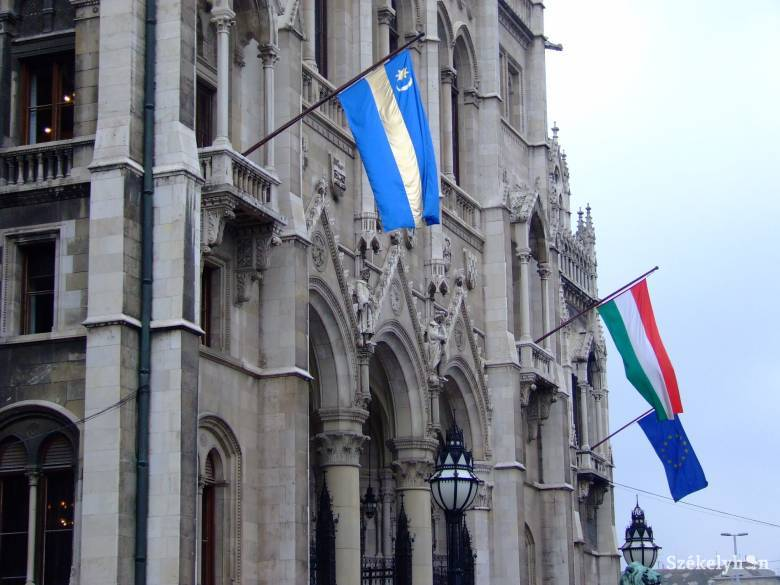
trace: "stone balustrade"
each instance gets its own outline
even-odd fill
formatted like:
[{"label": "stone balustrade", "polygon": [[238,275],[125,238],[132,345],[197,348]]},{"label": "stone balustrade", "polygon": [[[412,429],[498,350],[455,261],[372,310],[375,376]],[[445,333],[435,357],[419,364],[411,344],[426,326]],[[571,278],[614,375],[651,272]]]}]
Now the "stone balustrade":
[{"label": "stone balustrade", "polygon": [[[334,93],[335,86],[308,65],[304,63],[302,65],[302,92],[303,106],[308,107],[323,98]],[[321,106],[317,110],[335,125],[344,130],[348,130],[348,127],[344,111],[338,99],[334,98],[326,102]]]},{"label": "stone balustrade", "polygon": [[443,207],[453,215],[464,223],[469,227],[481,232],[481,208],[479,204],[459,186],[444,176],[441,176],[441,189],[443,197]]},{"label": "stone balustrade", "polygon": [[91,160],[94,143],[94,136],[71,139],[0,149],[0,189],[7,190],[33,189],[54,187],[82,180],[88,183],[89,177],[87,166]]},{"label": "stone balustrade", "polygon": [[531,27],[532,3],[531,0],[506,0],[506,3],[516,16],[518,16],[523,23],[530,29]]},{"label": "stone balustrade", "polygon": [[273,205],[273,186],[279,185],[279,180],[263,168],[231,149],[218,147],[207,147],[199,150],[200,169],[204,179],[204,191],[218,187],[229,185],[240,195],[244,198],[262,205]]}]

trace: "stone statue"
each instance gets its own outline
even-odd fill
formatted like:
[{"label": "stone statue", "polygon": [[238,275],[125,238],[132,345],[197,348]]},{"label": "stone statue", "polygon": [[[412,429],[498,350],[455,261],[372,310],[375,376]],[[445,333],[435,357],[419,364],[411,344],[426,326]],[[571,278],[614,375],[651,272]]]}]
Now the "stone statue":
[{"label": "stone statue", "polygon": [[619,585],[660,585],[662,581],[661,575],[656,571],[635,562],[627,566],[619,581]]},{"label": "stone statue", "polygon": [[439,370],[446,341],[446,332],[444,327],[444,323],[447,313],[444,311],[437,310],[433,318],[429,323],[426,334],[428,364],[431,371],[434,372],[436,377],[439,378]]},{"label": "stone statue", "polygon": [[370,271],[366,269],[361,272],[361,278],[355,281],[353,292],[353,307],[357,316],[359,330],[364,337],[374,335],[375,317],[374,304],[368,282]]}]

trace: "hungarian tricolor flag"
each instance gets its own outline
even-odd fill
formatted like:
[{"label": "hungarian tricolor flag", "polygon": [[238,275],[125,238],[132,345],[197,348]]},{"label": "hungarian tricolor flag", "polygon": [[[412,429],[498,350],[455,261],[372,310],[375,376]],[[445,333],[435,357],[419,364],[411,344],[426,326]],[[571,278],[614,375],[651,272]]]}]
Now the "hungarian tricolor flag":
[{"label": "hungarian tricolor flag", "polygon": [[653,312],[646,281],[643,280],[622,294],[598,307],[600,313],[621,355],[628,379],[655,410],[660,420],[673,420],[676,414],[683,411],[674,370],[660,337]]}]

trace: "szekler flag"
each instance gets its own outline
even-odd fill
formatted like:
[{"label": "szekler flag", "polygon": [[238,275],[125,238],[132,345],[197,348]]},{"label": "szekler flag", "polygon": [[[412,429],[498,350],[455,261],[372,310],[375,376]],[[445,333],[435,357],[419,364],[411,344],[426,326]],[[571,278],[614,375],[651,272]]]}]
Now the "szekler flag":
[{"label": "szekler flag", "polygon": [[677,501],[689,494],[707,487],[708,483],[705,474],[684,430],[679,417],[669,420],[659,420],[655,414],[651,413],[637,421],[663,464],[672,497]]},{"label": "szekler flag", "polygon": [[600,313],[622,357],[627,378],[655,410],[660,420],[674,419],[677,413],[683,412],[675,372],[660,337],[653,312],[646,281],[643,280],[612,300],[598,307]]},{"label": "szekler flag", "polygon": [[375,197],[383,229],[389,231],[400,228],[409,228],[440,223],[439,196],[439,177],[429,128],[409,52],[404,50],[381,67],[373,71],[338,95],[344,109]]}]

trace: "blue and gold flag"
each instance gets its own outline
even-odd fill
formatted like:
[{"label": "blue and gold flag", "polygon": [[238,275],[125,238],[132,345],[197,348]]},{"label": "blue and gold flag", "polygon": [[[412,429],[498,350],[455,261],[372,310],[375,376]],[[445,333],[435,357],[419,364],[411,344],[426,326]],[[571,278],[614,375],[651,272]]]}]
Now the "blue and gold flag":
[{"label": "blue and gold flag", "polygon": [[671,494],[675,502],[689,494],[707,487],[708,483],[702,468],[683,428],[678,416],[669,420],[659,420],[655,414],[651,413],[638,421],[640,426],[646,435],[664,466]]},{"label": "blue and gold flag", "polygon": [[440,223],[439,198],[439,177],[429,127],[409,52],[404,50],[381,67],[370,73],[340,94],[339,99],[344,109],[375,197],[383,229],[389,231],[400,228],[409,228]]}]

